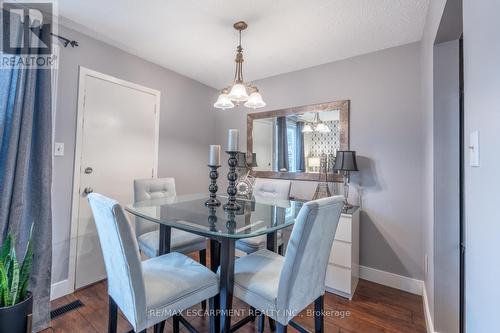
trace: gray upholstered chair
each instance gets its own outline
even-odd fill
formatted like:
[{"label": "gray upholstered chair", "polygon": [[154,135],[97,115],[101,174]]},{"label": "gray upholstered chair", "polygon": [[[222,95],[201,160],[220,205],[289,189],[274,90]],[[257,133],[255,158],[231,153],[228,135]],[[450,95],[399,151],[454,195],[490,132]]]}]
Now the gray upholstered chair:
[{"label": "gray upholstered chair", "polygon": [[108,280],[109,308],[109,321],[108,332],[116,333],[117,323],[117,311],[119,307],[136,332],[146,332],[147,328],[155,325],[155,332],[162,332],[167,318],[174,316],[174,331],[178,332],[179,323],[185,320],[178,313],[202,301],[213,297],[218,294],[219,284],[217,275],[207,268],[181,253],[171,253],[145,260],[141,262],[137,241],[134,236],[132,228],[121,206],[115,201],[99,194],[91,193],[88,198],[93,214],[103,254]]},{"label": "gray upholstered chair", "polygon": [[[235,263],[234,292],[235,296],[276,321],[278,332],[286,332],[288,323],[296,328],[298,324],[290,321],[310,304],[315,303],[315,314],[321,314],[323,309],[323,296],[325,292],[325,279],[328,260],[344,202],[343,196],[336,196],[308,202],[301,208],[292,231],[285,256],[263,249],[238,259]],[[322,315],[316,315],[315,320],[315,326],[316,332],[324,332],[324,324]]]},{"label": "gray upholstered chair", "polygon": [[[153,179],[140,179],[134,180],[134,201],[136,202],[172,196],[176,196],[175,182],[174,178],[161,178]],[[187,254],[198,251],[201,263],[205,265],[206,261],[206,240],[204,237],[176,229],[171,229],[171,251]],[[135,225],[136,235],[141,253],[149,258],[157,256],[159,247],[159,225],[136,216]]]},{"label": "gray upholstered chair", "polygon": [[[257,178],[254,185],[252,194],[256,199],[261,198],[265,198],[280,200],[289,200],[291,181],[287,180],[267,179]],[[243,239],[236,241],[236,248],[248,254],[257,251],[266,247],[266,235]],[[278,253],[282,254],[283,244],[282,233],[278,231],[277,236]]]}]

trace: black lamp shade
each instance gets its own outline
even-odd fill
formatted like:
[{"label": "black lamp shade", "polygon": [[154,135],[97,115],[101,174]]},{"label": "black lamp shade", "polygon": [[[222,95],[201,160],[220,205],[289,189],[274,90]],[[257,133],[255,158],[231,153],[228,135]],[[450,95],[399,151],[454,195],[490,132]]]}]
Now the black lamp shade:
[{"label": "black lamp shade", "polygon": [[256,153],[252,153],[252,165],[250,166],[255,167],[259,166],[257,164],[256,156]]},{"label": "black lamp shade", "polygon": [[248,161],[247,162],[246,155],[248,155],[244,152],[239,152],[237,156],[237,162],[238,160],[237,167],[240,168],[246,168],[247,166],[256,167],[257,167],[256,154],[257,153],[253,153],[252,156],[252,160],[251,165],[247,165]]},{"label": "black lamp shade", "polygon": [[351,171],[359,171],[356,160],[356,152],[354,151],[337,151],[336,159],[335,160],[335,164],[333,168],[334,170]]},{"label": "black lamp shade", "polygon": [[244,152],[238,152],[237,157],[237,167],[240,168],[246,168],[247,166],[246,157],[246,153]]}]

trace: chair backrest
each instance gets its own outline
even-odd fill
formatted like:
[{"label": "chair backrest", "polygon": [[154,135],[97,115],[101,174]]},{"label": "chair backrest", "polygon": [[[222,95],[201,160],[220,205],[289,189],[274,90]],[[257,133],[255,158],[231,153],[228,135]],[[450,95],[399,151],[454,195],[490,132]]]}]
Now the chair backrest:
[{"label": "chair backrest", "polygon": [[290,180],[286,180],[268,179],[257,178],[254,185],[252,194],[255,196],[266,197],[284,200],[288,200],[290,192],[291,182]]},{"label": "chair backrest", "polygon": [[[176,195],[175,180],[174,178],[150,178],[148,179],[138,179],[134,180],[134,201],[139,202],[151,199],[157,199],[174,196]],[[148,232],[158,230],[159,228],[158,224],[151,222],[139,217],[135,217],[135,228],[136,238]]]},{"label": "chair backrest", "polygon": [[301,311],[324,293],[326,272],[331,249],[344,202],[343,196],[335,196],[308,202],[302,206],[295,223],[288,244],[285,259],[280,278],[277,303],[278,308],[282,316],[280,322],[286,323],[293,318],[295,311]]},{"label": "chair backrest", "polygon": [[101,246],[108,280],[108,293],[117,304],[122,311],[129,322],[133,325],[135,330],[139,327],[145,327],[147,319],[146,314],[146,310],[145,289],[141,266],[138,244],[129,221],[124,213],[123,208],[115,201],[102,195],[95,193],[88,194],[88,200],[92,210]]}]

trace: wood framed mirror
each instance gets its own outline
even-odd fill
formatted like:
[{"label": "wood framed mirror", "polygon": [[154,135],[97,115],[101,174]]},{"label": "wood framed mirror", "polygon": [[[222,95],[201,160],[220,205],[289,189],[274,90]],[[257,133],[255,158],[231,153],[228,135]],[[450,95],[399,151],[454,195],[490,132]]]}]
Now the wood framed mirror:
[{"label": "wood framed mirror", "polygon": [[[317,181],[326,181],[342,182],[342,175],[332,170],[335,156],[338,150],[349,150],[349,116],[350,100],[344,100],[256,113],[247,114],[247,156],[249,165],[253,164],[251,173],[254,177]],[[320,162],[326,158],[327,164],[325,173],[325,164]]]}]

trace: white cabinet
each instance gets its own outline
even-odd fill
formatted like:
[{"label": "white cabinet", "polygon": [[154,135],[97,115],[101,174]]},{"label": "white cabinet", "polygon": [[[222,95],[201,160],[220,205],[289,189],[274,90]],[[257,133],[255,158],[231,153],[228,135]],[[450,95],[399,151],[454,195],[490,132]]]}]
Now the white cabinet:
[{"label": "white cabinet", "polygon": [[327,291],[331,292],[346,298],[352,299],[359,279],[359,213],[360,211],[358,207],[354,207],[342,215],[339,222],[330,255],[325,282]]}]

